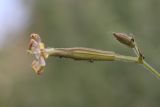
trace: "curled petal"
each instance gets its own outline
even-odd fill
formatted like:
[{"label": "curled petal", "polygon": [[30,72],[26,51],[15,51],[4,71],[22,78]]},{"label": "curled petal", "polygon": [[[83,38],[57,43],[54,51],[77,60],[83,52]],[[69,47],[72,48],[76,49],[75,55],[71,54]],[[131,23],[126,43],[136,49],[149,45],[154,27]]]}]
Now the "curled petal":
[{"label": "curled petal", "polygon": [[39,75],[43,73],[42,72],[44,71],[45,64],[45,61],[43,60],[37,61],[39,60],[34,60],[32,63],[32,67],[33,69],[36,73],[37,74]]},{"label": "curled petal", "polygon": [[46,66],[46,64],[45,60],[43,56],[41,56],[39,60],[39,64],[42,66]]}]

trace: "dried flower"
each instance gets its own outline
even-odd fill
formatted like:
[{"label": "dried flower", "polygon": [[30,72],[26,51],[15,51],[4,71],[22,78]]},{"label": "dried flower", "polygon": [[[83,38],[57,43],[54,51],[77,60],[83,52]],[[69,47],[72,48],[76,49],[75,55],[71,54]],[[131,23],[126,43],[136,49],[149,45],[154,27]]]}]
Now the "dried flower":
[{"label": "dried flower", "polygon": [[28,46],[30,52],[33,54],[34,54],[35,58],[35,59],[32,63],[32,67],[34,70],[38,75],[42,73],[45,66],[46,65],[45,60],[45,59],[49,56],[45,54],[43,50],[44,50],[44,45],[41,41],[41,39],[39,35],[34,33],[33,34],[32,32],[31,37],[29,44],[29,48]]}]

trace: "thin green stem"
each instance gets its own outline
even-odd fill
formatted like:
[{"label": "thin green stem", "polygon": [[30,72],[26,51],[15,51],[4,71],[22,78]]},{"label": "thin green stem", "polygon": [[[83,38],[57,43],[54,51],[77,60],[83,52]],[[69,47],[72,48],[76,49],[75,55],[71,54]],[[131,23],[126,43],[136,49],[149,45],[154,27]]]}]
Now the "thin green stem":
[{"label": "thin green stem", "polygon": [[160,73],[152,67],[145,61],[143,59],[143,64],[145,68],[146,68],[153,73],[156,77],[160,78]]},{"label": "thin green stem", "polygon": [[140,56],[140,52],[136,42],[135,43],[135,47],[133,48],[136,55],[139,56]]}]

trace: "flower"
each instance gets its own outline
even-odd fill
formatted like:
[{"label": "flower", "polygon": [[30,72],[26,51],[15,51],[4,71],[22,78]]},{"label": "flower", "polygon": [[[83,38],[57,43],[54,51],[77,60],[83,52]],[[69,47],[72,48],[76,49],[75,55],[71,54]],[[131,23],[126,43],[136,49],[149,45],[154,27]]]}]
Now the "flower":
[{"label": "flower", "polygon": [[34,33],[32,33],[30,37],[31,37],[29,44],[29,47],[28,48],[30,53],[34,55],[35,56],[35,60],[33,60],[32,65],[33,70],[39,75],[42,74],[43,70],[44,72],[44,68],[46,65],[45,59],[49,56],[45,53],[44,49],[45,49],[44,43],[41,42],[41,39],[39,35]]}]

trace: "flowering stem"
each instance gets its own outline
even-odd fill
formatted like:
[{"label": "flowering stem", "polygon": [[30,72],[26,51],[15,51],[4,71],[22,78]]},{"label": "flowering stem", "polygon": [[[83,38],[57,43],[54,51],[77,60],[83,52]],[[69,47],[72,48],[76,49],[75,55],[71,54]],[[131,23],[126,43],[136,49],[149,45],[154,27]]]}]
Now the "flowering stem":
[{"label": "flowering stem", "polygon": [[117,38],[117,40],[133,49],[136,55],[136,57],[132,56],[121,55],[111,51],[105,51],[94,49],[81,47],[67,48],[46,48],[45,49],[43,41],[42,43],[41,40],[40,35],[32,33],[34,34],[31,34],[31,39],[29,43],[29,47],[27,51],[28,53],[33,54],[34,54],[35,58],[35,59],[32,63],[32,67],[37,74],[41,74],[42,73],[45,66],[46,65],[45,60],[49,56],[61,57],[74,59],[77,60],[86,60],[91,62],[96,61],[121,61],[132,62],[144,65],[145,69],[146,68],[154,74],[159,78],[160,78],[160,73],[157,71],[146,62],[144,61],[144,57],[137,45],[133,37],[129,37],[128,35],[121,33],[116,33],[112,34]]}]

